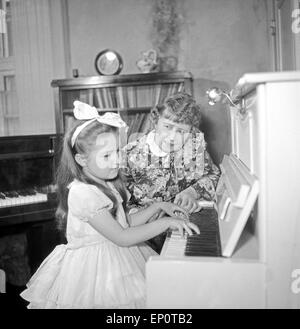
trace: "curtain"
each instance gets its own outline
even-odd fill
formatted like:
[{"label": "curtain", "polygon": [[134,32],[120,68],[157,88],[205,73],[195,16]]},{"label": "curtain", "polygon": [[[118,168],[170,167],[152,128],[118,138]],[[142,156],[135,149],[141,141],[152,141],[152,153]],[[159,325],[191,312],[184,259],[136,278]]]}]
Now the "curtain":
[{"label": "curtain", "polygon": [[51,28],[49,12],[49,4],[48,0],[12,0],[12,19],[13,41],[15,64],[16,84],[18,99],[20,122],[20,134],[34,134],[51,133],[55,132],[55,124],[53,102],[53,92],[50,83],[53,78],[52,74],[53,70],[51,36]]}]

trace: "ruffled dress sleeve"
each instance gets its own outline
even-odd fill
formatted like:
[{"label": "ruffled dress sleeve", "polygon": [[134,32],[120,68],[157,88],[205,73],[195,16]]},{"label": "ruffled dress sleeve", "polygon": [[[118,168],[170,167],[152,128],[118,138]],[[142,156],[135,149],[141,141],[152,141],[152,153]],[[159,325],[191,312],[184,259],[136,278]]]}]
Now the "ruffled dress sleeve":
[{"label": "ruffled dress sleeve", "polygon": [[68,198],[68,205],[69,211],[72,215],[85,222],[87,222],[91,219],[96,215],[101,213],[105,209],[109,210],[112,209],[113,205],[112,201],[101,191],[95,186],[79,182],[70,186]]}]

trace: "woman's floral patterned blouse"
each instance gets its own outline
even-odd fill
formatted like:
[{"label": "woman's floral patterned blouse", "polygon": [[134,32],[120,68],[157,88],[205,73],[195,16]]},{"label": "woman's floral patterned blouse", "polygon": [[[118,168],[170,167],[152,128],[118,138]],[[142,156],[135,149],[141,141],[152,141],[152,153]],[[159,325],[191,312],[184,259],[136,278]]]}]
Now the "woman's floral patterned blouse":
[{"label": "woman's floral patterned blouse", "polygon": [[195,199],[204,200],[215,200],[215,191],[220,174],[220,170],[213,162],[209,154],[206,149],[206,143],[202,132],[194,134],[188,140],[180,151],[167,153],[163,152],[154,141],[155,132],[154,130],[139,139],[130,143],[123,149],[124,153],[123,161],[123,174],[127,179],[127,188],[131,195],[129,202],[128,208],[144,206],[156,201],[168,201],[173,200],[177,194],[185,190],[193,195]]}]

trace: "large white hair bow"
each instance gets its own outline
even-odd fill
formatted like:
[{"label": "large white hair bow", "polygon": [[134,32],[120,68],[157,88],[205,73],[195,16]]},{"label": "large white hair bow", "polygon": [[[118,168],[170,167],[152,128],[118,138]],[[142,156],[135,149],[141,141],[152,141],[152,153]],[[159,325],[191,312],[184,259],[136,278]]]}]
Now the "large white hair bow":
[{"label": "large white hair bow", "polygon": [[127,125],[122,119],[119,114],[112,112],[107,112],[103,115],[99,116],[97,109],[85,103],[78,101],[74,101],[73,105],[74,105],[73,113],[75,118],[79,120],[88,120],[81,125],[76,128],[71,139],[72,148],[75,144],[76,139],[82,130],[91,123],[96,120],[101,123],[118,128],[127,127]]}]

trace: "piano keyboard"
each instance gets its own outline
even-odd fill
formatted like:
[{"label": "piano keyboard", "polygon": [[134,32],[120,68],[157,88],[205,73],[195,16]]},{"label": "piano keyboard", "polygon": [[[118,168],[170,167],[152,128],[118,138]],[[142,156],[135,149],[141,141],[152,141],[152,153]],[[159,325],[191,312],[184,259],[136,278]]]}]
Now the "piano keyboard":
[{"label": "piano keyboard", "polygon": [[194,234],[190,236],[186,234],[182,237],[180,235],[177,231],[169,231],[161,253],[162,256],[170,257],[191,256],[210,256],[212,257],[221,256],[221,246],[219,233],[218,216],[216,210],[212,208],[213,209],[202,209],[201,211],[190,216],[190,221],[197,225],[200,230],[200,234]]},{"label": "piano keyboard", "polygon": [[25,189],[27,190],[16,191],[4,192],[0,192],[0,208],[3,208],[12,207],[30,204],[37,203],[46,202],[48,201],[48,197],[46,193],[42,193],[35,191],[37,190],[29,189]]}]

